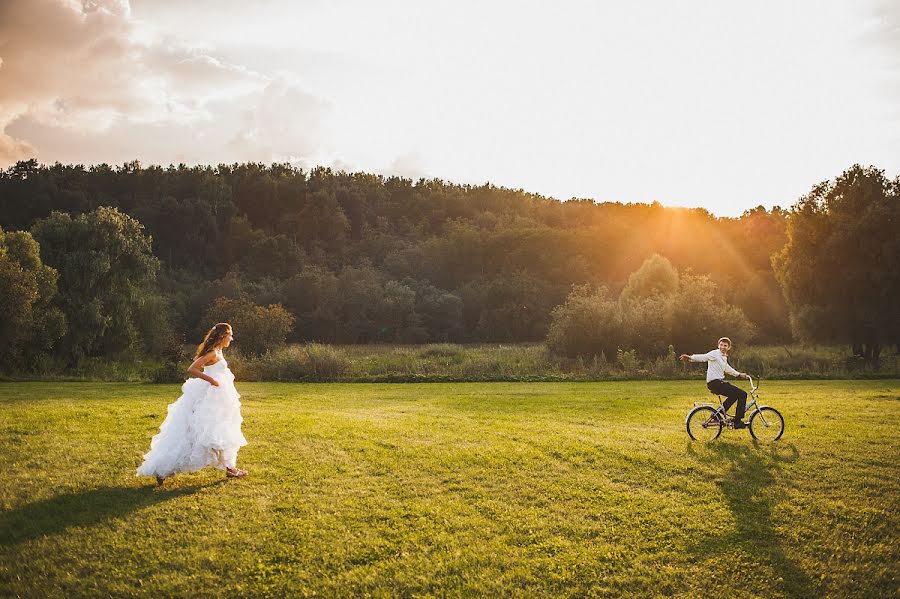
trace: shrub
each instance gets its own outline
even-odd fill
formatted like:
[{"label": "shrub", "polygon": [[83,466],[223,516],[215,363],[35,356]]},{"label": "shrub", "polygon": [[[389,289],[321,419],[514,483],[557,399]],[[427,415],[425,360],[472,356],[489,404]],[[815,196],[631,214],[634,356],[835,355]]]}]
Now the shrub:
[{"label": "shrub", "polygon": [[643,356],[659,356],[664,355],[671,341],[672,321],[672,297],[653,296],[648,298],[619,303],[623,325],[623,342]]},{"label": "shrub", "polygon": [[464,358],[464,352],[462,348],[449,344],[428,345],[419,352],[420,357],[427,359],[436,359],[440,362],[448,364],[459,364],[463,362]]},{"label": "shrub", "polygon": [[601,353],[592,357],[590,365],[588,369],[588,374],[593,377],[603,377],[608,376],[610,372],[610,368],[605,354]]},{"label": "shrub", "polygon": [[162,360],[162,365],[151,374],[150,380],[154,383],[174,383],[183,381],[189,376],[186,372],[186,367],[191,359],[190,355],[186,350],[183,340],[171,333],[165,340],[159,353]]},{"label": "shrub", "polygon": [[617,362],[626,374],[630,374],[634,373],[638,370],[639,362],[635,350],[629,350],[625,351],[620,348],[616,351]]},{"label": "shrub", "polygon": [[753,337],[755,333],[753,326],[740,309],[725,302],[716,284],[708,276],[686,275],[682,277],[677,294],[671,300],[671,333],[667,341],[684,353],[697,353],[715,345],[717,339],[722,336],[729,336],[737,345],[746,345]]},{"label": "shrub", "polygon": [[246,355],[259,355],[283,345],[294,323],[294,317],[278,303],[267,306],[258,306],[245,299],[232,299],[220,297],[216,299],[207,311],[205,317],[207,322],[229,322],[234,330],[235,344]]},{"label": "shrub", "polygon": [[607,290],[604,286],[593,292],[588,286],[575,287],[565,303],[552,311],[552,320],[547,339],[548,347],[555,353],[572,357],[580,355],[589,356],[601,354],[614,355],[618,347],[622,344],[623,332],[622,313],[617,302],[611,299]]},{"label": "shrub", "polygon": [[660,356],[652,360],[648,366],[653,375],[667,378],[671,377],[676,373],[679,361],[672,345],[668,345],[668,350],[666,355]]},{"label": "shrub", "polygon": [[626,288],[617,300],[611,298],[605,287],[592,292],[588,286],[574,288],[564,304],[554,309],[546,344],[554,353],[571,357],[580,356],[588,357],[602,353],[612,356],[621,347],[629,347],[644,359],[664,355],[671,344],[685,353],[695,353],[713,344],[718,337],[725,335],[744,343],[752,339],[754,332],[752,325],[740,309],[725,302],[714,282],[707,277],[688,274],[679,277],[666,259],[654,255],[632,276]]}]

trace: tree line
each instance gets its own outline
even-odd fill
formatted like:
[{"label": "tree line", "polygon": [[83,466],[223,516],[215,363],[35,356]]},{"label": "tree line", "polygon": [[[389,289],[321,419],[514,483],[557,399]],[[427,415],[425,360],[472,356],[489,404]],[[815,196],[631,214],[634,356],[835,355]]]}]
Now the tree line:
[{"label": "tree line", "polygon": [[[282,340],[348,343],[513,342],[545,340],[563,353],[607,352],[615,345],[652,355],[681,339],[676,328],[698,310],[704,295],[735,330],[759,343],[781,343],[796,338],[850,343],[870,357],[897,340],[897,201],[899,184],[877,169],[854,166],[833,181],[817,185],[790,210],[755,208],[736,218],[717,218],[703,209],[664,208],[658,204],[599,203],[576,199],[562,202],[520,190],[315,169],[308,172],[288,165],[144,166],[135,161],[121,166],[42,165],[33,160],[19,162],[0,173],[0,313],[2,331],[10,334],[3,361],[25,368],[49,354],[70,364],[89,356],[117,356],[127,352],[160,354],[185,339],[194,340],[215,320],[234,320],[247,351],[261,352]],[[578,307],[595,306],[585,325],[598,332],[603,341],[566,340]],[[610,312],[617,325],[607,331],[598,325]],[[839,283],[848,272],[855,288],[843,288]]]}]

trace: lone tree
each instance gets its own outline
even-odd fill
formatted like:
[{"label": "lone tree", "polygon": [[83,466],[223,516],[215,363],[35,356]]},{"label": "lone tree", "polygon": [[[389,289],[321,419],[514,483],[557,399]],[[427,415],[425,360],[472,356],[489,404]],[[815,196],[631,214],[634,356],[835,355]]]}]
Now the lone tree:
[{"label": "lone tree", "polygon": [[791,322],[795,335],[805,341],[849,343],[856,355],[868,361],[877,361],[882,347],[900,342],[900,262],[900,236],[897,231],[900,219],[900,178],[889,181],[882,170],[855,165],[832,181],[818,184],[792,208],[788,224],[788,242],[781,252],[773,256],[773,266],[790,308]]}]

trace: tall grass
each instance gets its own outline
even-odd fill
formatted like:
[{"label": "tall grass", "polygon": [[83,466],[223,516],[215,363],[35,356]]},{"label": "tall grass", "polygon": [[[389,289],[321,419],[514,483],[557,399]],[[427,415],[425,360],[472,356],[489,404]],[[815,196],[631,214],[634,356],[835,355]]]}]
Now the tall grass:
[{"label": "tall grass", "polygon": [[345,353],[331,346],[319,344],[308,344],[304,345],[294,345],[271,351],[259,357],[243,358],[238,354],[230,359],[230,366],[238,379],[252,381],[288,381],[327,382],[341,379],[350,368],[350,362]]},{"label": "tall grass", "polygon": [[[57,382],[78,381],[87,382],[91,381],[118,382],[156,382],[157,375],[165,366],[162,360],[145,357],[131,357],[123,359],[116,359],[95,357],[82,359],[74,366],[68,365],[65,359],[58,357],[49,357],[37,365],[36,369],[25,372],[4,370],[0,363],[0,381],[38,381]],[[183,372],[189,363],[184,363],[179,370]],[[170,377],[157,382],[173,382]]]},{"label": "tall grass", "polygon": [[808,346],[796,344],[773,346],[750,346],[736,353],[730,361],[739,369],[771,378],[849,378],[889,376],[896,376],[900,369],[900,355],[891,352],[883,356],[878,365],[867,364],[858,357],[852,355],[847,347],[839,346]]},{"label": "tall grass", "polygon": [[[285,346],[256,357],[242,355],[239,347],[229,349],[227,358],[238,379],[247,381],[322,382],[444,382],[658,380],[702,379],[705,369],[703,364],[686,364],[678,361],[674,347],[664,356],[644,358],[632,350],[622,349],[612,356],[601,355],[573,358],[555,355],[542,343],[457,345],[453,344],[405,345],[327,345],[315,343]],[[849,348],[838,346],[741,346],[728,360],[736,369],[766,378],[795,379],[840,379],[897,377],[900,373],[900,356],[894,352],[884,356],[877,366],[866,364],[851,355]],[[186,352],[181,360],[154,361],[150,360],[115,361],[95,359],[85,360],[76,368],[65,369],[63,364],[48,363],[41,372],[0,378],[8,380],[58,380],[179,382],[188,375],[184,372],[188,358]]]},{"label": "tall grass", "polygon": [[[239,379],[261,381],[388,382],[572,381],[635,380],[670,380],[703,378],[705,365],[681,363],[672,347],[666,356],[642,358],[632,350],[621,350],[614,356],[599,355],[588,358],[569,358],[555,355],[542,344],[497,344],[457,345],[451,344],[326,346],[313,344],[305,346],[290,346],[258,358],[235,357],[231,362]],[[843,348],[821,346],[809,347],[795,346],[749,347],[735,353],[730,361],[737,369],[766,378],[875,378],[896,376],[900,370],[896,354],[885,358],[877,368],[859,363]]]}]

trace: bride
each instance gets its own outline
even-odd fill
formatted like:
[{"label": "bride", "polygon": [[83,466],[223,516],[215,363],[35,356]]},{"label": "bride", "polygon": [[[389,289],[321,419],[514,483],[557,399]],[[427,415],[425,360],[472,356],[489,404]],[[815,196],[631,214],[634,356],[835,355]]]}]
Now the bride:
[{"label": "bride", "polygon": [[198,348],[196,358],[186,371],[196,377],[187,380],[182,387],[183,394],[173,403],[168,406],[168,414],[160,428],[160,432],[152,438],[149,452],[144,455],[144,461],[137,471],[137,475],[156,476],[157,484],[161,486],[166,478],[180,472],[194,472],[209,465],[224,470],[227,478],[241,478],[249,473],[236,466],[238,449],[248,443],[241,431],[240,397],[234,385],[234,378],[221,351],[233,341],[233,332],[229,323],[217,323],[210,330]]}]

